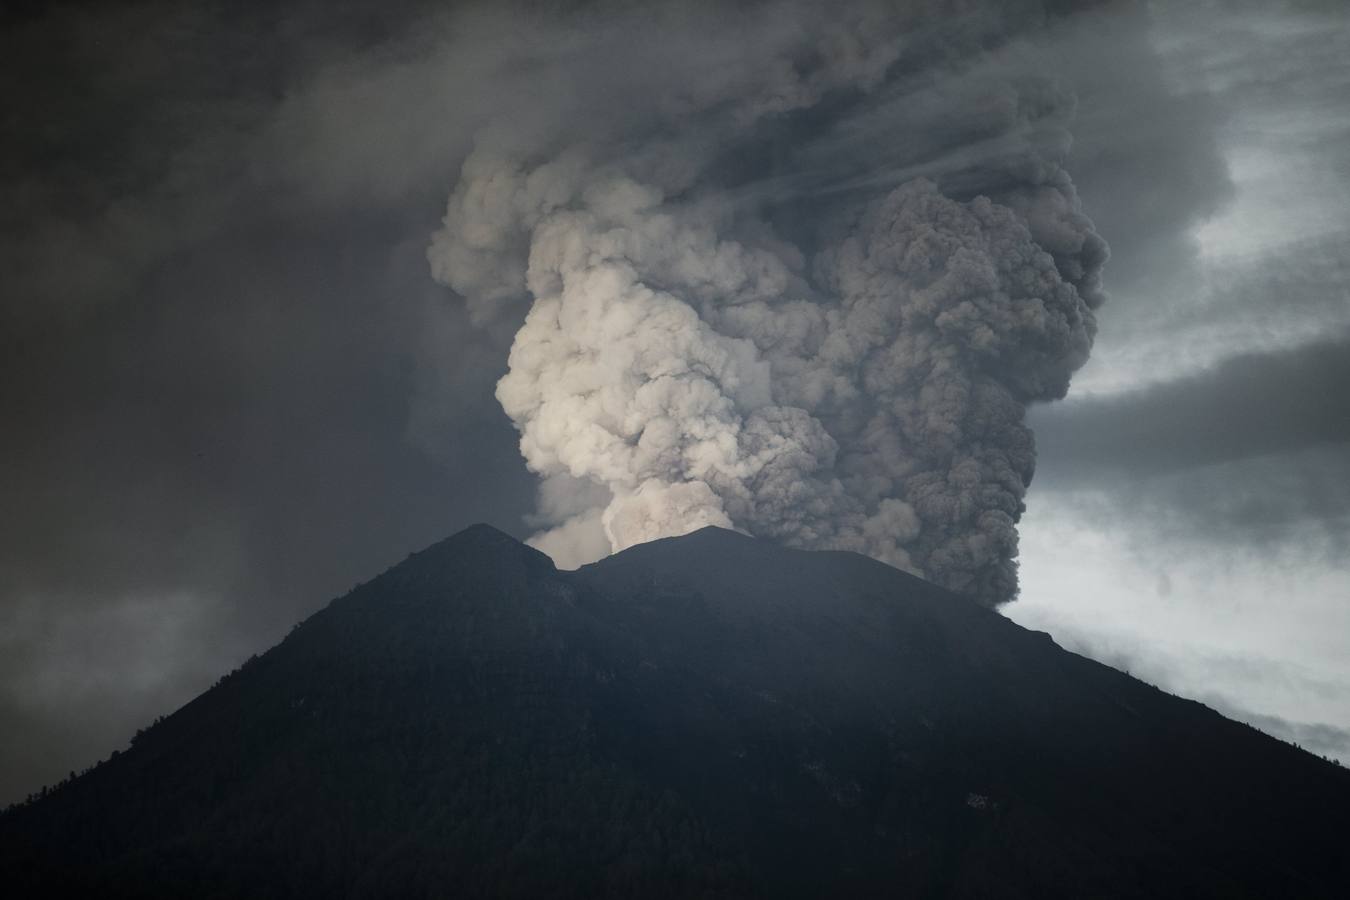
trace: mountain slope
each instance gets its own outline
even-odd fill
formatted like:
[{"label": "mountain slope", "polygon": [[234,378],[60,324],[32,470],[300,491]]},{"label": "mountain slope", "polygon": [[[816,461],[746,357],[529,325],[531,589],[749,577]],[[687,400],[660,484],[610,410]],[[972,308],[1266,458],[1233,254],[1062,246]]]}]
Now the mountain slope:
[{"label": "mountain slope", "polygon": [[642,545],[576,572],[557,572],[545,556],[486,526],[476,526],[422,552],[327,606],[270,651],[140,736],[130,749],[36,803],[0,816],[0,878],[29,897],[72,887],[130,896],[956,896],[969,897],[1342,896],[1349,872],[1340,844],[1350,827],[1350,774],[1221,716],[1058,648],[1049,638],[857,554],[792,551],[716,528]]}]

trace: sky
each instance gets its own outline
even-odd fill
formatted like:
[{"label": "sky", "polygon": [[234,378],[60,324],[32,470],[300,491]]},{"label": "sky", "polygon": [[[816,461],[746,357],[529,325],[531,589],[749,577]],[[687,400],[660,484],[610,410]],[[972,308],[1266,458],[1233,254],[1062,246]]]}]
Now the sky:
[{"label": "sky", "polygon": [[[981,192],[1026,218],[982,218],[983,252],[1053,242],[1062,224],[1078,242],[1037,271],[1080,324],[1050,356],[1029,360],[1010,350],[982,368],[1016,415],[995,437],[1021,453],[1021,410],[1035,435],[1035,474],[989,502],[1021,504],[1016,599],[997,608],[1064,645],[1306,747],[1350,763],[1350,72],[1350,12],[1333,2],[1019,3],[969,22],[902,3],[868,7],[808,58],[800,43],[817,32],[807,4],[772,3],[734,15],[710,6],[664,22],[602,4],[291,3],[256,12],[225,4],[19,4],[0,32],[0,688],[0,804],[95,763],[345,590],[453,531],[483,520],[556,553],[595,556],[686,522],[725,522],[805,546],[842,542],[1001,602],[1009,590],[1004,555],[939,569],[960,522],[940,535],[910,481],[887,507],[865,493],[896,472],[862,473],[850,413],[803,388],[839,359],[766,347],[765,334],[799,320],[753,314],[763,294],[791,292],[803,322],[866,306],[852,286],[869,263],[850,237],[924,225],[924,215],[962,223]],[[569,296],[537,272],[608,285],[564,252],[577,243],[689,304],[668,305],[680,353],[748,386],[699,409],[700,422],[763,422],[768,444],[828,433],[839,453],[791,456],[778,482],[736,456],[709,477],[686,442],[654,482],[647,461],[605,453],[549,426],[549,379],[526,377],[559,335],[521,328],[528,310]],[[512,177],[554,202],[500,222],[474,218]],[[816,519],[803,522],[771,493],[783,481],[811,486]],[[562,335],[596,357],[625,342],[582,325]],[[1092,234],[1109,244],[1100,308],[1091,298]],[[885,461],[896,471],[950,463],[926,447]],[[774,406],[809,407],[806,418],[770,416],[754,380],[768,371]],[[1079,205],[1086,219],[1041,217],[1035,199]],[[872,378],[853,384],[869,402],[907,390]],[[602,254],[595,221],[628,237]],[[679,260],[650,249],[665,240],[689,251]],[[559,233],[553,206],[579,214]],[[635,374],[596,369],[619,385]]]}]

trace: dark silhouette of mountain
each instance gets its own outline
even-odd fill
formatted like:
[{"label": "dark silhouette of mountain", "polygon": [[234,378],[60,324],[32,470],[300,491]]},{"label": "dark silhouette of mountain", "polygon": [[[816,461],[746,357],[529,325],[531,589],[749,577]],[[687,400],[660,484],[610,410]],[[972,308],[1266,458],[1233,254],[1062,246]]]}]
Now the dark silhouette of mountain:
[{"label": "dark silhouette of mountain", "polygon": [[1051,639],[885,565],[850,553],[792,551],[716,528],[639,546],[576,572],[557,572],[545,556],[486,526],[476,526],[421,552],[337,600],[203,695],[137,736],[131,748],[35,801],[0,815],[0,882],[8,896],[319,897],[1315,897],[1350,896],[1345,838],[1350,834],[1350,772],[1058,647]]}]

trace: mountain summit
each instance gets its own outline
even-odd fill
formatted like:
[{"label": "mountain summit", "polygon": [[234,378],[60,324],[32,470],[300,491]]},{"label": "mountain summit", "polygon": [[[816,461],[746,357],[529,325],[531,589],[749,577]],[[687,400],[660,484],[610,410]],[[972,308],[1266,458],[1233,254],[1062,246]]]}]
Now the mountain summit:
[{"label": "mountain summit", "polygon": [[1057,647],[1051,639],[900,571],[853,553],[796,551],[715,528],[641,545],[574,572],[558,572],[546,556],[487,526],[474,526],[415,555],[325,607],[273,648],[140,735],[128,750],[36,801],[0,815],[0,875],[13,897],[72,895],[159,897],[638,897],[1341,897],[1350,889],[1344,838],[1350,831],[1350,773],[1208,710]]}]

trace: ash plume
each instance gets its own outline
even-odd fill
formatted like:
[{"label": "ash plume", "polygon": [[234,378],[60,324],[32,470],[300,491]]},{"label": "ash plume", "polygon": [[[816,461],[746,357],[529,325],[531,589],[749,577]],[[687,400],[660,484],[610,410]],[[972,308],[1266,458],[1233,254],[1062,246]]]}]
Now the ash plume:
[{"label": "ash plume", "polygon": [[536,58],[538,95],[521,97],[476,136],[428,254],[435,277],[463,296],[481,326],[519,323],[496,397],[517,427],[526,464],[543,478],[533,544],[572,567],[642,541],[719,524],[800,547],[858,550],[994,606],[1016,595],[1017,524],[1036,461],[1026,406],[1062,397],[1092,345],[1106,246],[1084,214],[1065,166],[1074,101],[1036,48],[1062,25],[1038,4],[854,3],[842,8],[779,1],[736,12],[713,7],[577,17],[551,25],[551,46]]}]

